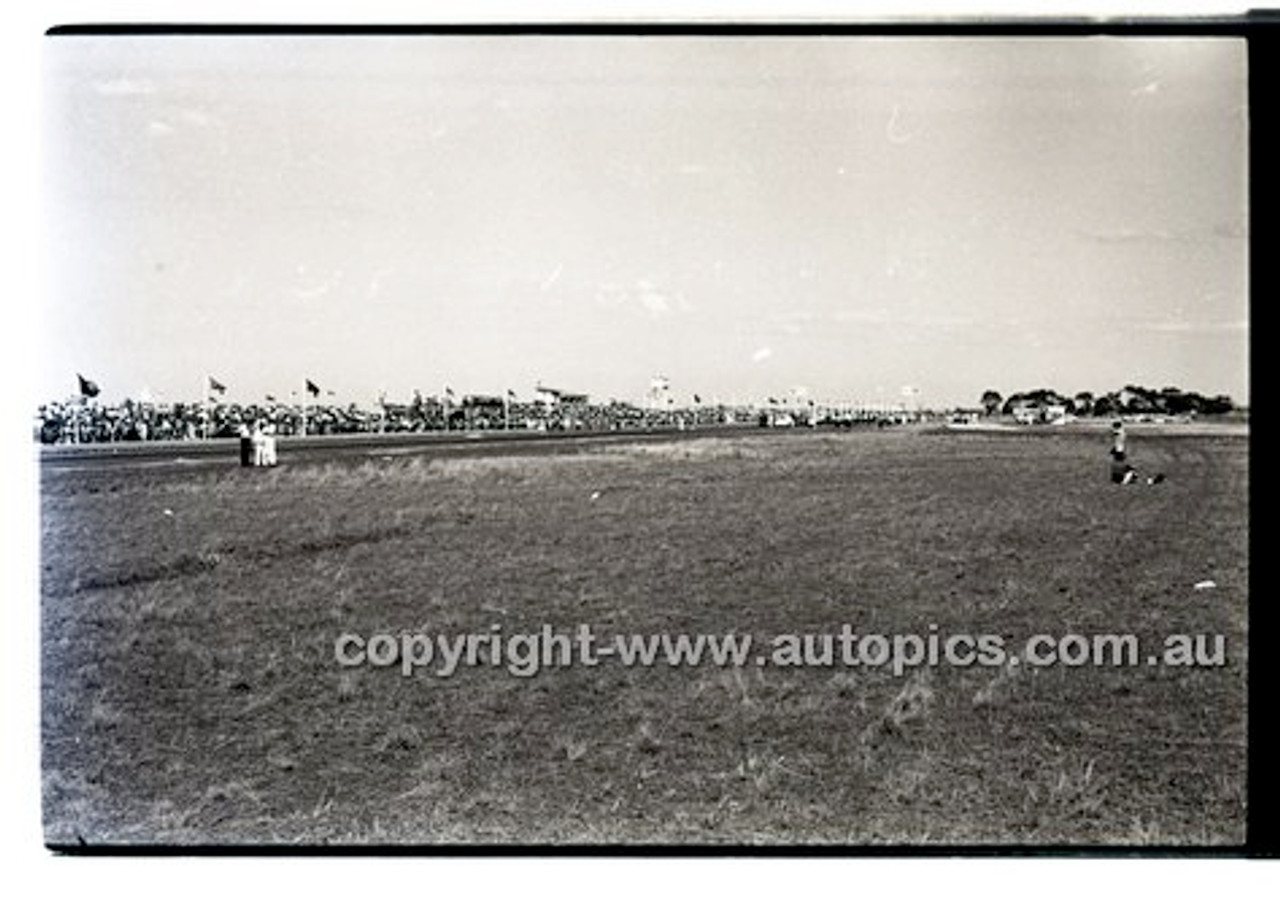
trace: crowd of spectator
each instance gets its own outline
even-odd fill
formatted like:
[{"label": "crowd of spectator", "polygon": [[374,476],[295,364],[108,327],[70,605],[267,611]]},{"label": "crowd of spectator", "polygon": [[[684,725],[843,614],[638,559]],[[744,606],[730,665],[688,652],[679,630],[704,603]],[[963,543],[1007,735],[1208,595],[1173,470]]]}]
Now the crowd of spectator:
[{"label": "crowd of spectator", "polygon": [[238,438],[244,428],[269,425],[280,436],[448,431],[518,430],[613,430],[697,427],[751,420],[750,411],[721,406],[698,406],[687,408],[645,409],[623,402],[551,406],[538,402],[504,402],[484,398],[453,403],[418,397],[410,404],[385,404],[370,410],[355,406],[317,403],[303,407],[295,404],[181,403],[165,404],[127,400],[115,405],[82,398],[44,404],[37,410],[34,439],[44,444],[179,440]]}]

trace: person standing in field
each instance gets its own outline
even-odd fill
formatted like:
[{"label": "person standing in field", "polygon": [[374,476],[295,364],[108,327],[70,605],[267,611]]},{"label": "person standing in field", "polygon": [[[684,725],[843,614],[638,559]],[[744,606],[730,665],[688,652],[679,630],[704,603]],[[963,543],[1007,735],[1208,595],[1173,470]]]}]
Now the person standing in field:
[{"label": "person standing in field", "polygon": [[276,429],[274,423],[269,422],[264,426],[263,439],[263,464],[268,467],[276,466],[277,462],[277,446]]},{"label": "person standing in field", "polygon": [[1111,461],[1111,479],[1113,483],[1126,484],[1132,481],[1135,476],[1134,469],[1127,463],[1126,446],[1126,437],[1123,421],[1118,419],[1111,424],[1112,442],[1112,447],[1110,451]]},{"label": "person standing in field", "polygon": [[248,467],[254,465],[254,454],[252,436],[249,427],[246,423],[242,422],[238,429],[238,435],[240,443],[240,463],[242,467]]},{"label": "person standing in field", "polygon": [[[1139,476],[1137,470],[1127,462],[1126,437],[1123,421],[1118,419],[1113,422],[1111,429],[1112,433],[1111,464],[1111,479],[1113,483],[1128,484],[1135,482]],[[1158,473],[1146,478],[1146,485],[1154,485],[1162,483],[1165,479],[1164,473]]]},{"label": "person standing in field", "polygon": [[261,467],[265,465],[265,436],[261,421],[256,421],[253,428],[251,438],[253,453],[253,467]]}]

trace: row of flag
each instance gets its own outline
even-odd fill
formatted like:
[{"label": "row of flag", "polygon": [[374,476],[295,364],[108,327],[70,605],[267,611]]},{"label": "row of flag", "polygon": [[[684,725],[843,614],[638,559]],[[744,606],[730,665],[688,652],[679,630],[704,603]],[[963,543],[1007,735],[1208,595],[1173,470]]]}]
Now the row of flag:
[{"label": "row of flag", "polygon": [[[101,390],[98,384],[93,380],[77,373],[80,396],[87,398],[93,398],[98,396]],[[207,377],[209,394],[225,395],[227,389],[226,385],[211,375]],[[304,380],[306,392],[312,396],[319,397],[322,391],[318,385],[309,378]],[[268,393],[265,398],[269,402],[276,402],[276,398]],[[335,391],[329,390],[328,394],[333,395]]]},{"label": "row of flag", "polygon": [[[82,397],[93,398],[99,395],[100,387],[96,382],[78,373],[77,378],[79,382],[79,390]],[[226,393],[228,387],[213,376],[207,376],[209,394],[216,394],[220,397]],[[313,397],[319,397],[322,392],[320,386],[310,379],[304,379],[306,392]],[[451,387],[445,386],[445,395],[451,400],[455,398],[455,393]],[[508,389],[506,393],[506,400],[516,400],[517,396],[514,390]],[[267,402],[276,403],[277,399],[274,395],[268,394],[264,396]],[[691,396],[695,404],[701,404],[702,398],[696,393]],[[779,402],[771,396],[768,401],[772,404]],[[385,394],[381,394],[379,401],[385,403]],[[334,391],[330,390],[327,395],[334,395]]]},{"label": "row of flag", "polygon": [[[87,398],[93,398],[99,395],[100,387],[96,382],[78,373],[77,377],[81,396]],[[227,386],[210,374],[207,378],[209,394],[225,395]],[[319,397],[323,391],[320,386],[310,379],[304,379],[306,392],[313,397]],[[452,399],[455,395],[451,387],[445,386],[445,394]],[[268,394],[264,396],[267,402],[278,402],[274,395]],[[507,390],[508,398],[515,399],[517,394],[512,390]],[[327,395],[334,396],[334,391],[328,390]]]}]

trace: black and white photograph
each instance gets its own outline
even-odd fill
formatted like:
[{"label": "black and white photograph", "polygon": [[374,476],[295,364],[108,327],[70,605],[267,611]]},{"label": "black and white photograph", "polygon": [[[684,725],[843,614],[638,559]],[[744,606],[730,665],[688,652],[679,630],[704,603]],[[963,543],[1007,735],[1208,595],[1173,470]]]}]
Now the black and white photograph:
[{"label": "black and white photograph", "polygon": [[657,27],[534,28],[55,28],[43,38],[42,110],[46,262],[28,444],[38,483],[39,774],[43,840],[52,850],[167,848],[704,849],[1239,851],[1247,839],[1249,761],[1250,109],[1248,41],[1233,33],[1053,30]]}]

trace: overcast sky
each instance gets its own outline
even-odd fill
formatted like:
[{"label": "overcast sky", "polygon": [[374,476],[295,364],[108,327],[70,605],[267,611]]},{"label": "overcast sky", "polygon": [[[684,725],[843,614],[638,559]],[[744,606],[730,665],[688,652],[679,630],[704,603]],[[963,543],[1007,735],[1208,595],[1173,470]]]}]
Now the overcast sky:
[{"label": "overcast sky", "polygon": [[228,400],[286,397],[308,377],[347,403],[443,391],[528,395],[536,383],[638,402],[655,374],[669,377],[675,395],[750,401],[803,388],[816,399],[892,401],[910,384],[924,405],[974,404],[984,388],[1110,391],[1130,382],[1248,398],[1247,61],[1244,43],[1230,40],[556,37],[235,38],[49,38],[46,50],[46,227],[51,247],[39,384],[49,400],[74,394],[76,371],[100,383],[104,398],[199,399],[207,374],[228,385]]}]

